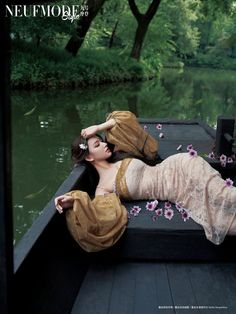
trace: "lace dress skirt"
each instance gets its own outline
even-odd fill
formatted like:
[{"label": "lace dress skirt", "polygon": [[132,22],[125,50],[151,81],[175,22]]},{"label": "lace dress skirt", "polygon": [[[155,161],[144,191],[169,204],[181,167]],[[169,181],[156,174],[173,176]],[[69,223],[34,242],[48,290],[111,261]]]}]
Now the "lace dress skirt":
[{"label": "lace dress skirt", "polygon": [[[190,156],[189,153],[180,153],[171,156],[155,166],[149,166],[137,159],[131,159],[126,168],[123,167],[123,176],[127,189],[125,197],[135,200],[144,199],[151,199],[168,200],[174,203],[179,203],[189,214],[192,219],[203,226],[207,238],[215,244],[220,244],[224,239],[235,218],[236,208],[236,187],[232,186],[227,186],[225,180],[223,180],[219,172],[212,168],[201,156]],[[119,191],[121,198],[123,191]]]}]

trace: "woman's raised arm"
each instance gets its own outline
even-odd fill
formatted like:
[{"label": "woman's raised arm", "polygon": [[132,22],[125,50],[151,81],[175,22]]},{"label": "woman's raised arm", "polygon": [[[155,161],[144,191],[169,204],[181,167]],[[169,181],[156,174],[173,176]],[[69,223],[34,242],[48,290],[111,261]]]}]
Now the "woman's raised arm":
[{"label": "woman's raised arm", "polygon": [[116,123],[115,119],[111,119],[101,124],[97,125],[93,125],[87,128],[83,129],[82,128],[81,135],[82,137],[87,138],[88,138],[95,135],[98,132],[105,131],[113,127]]}]

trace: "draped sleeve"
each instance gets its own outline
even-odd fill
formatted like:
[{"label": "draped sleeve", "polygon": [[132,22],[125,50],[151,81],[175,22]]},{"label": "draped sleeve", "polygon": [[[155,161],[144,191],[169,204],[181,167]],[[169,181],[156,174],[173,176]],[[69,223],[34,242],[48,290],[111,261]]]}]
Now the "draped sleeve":
[{"label": "draped sleeve", "polygon": [[127,222],[128,220],[126,208],[121,204],[120,200],[115,193],[112,193],[96,196],[92,201],[86,192],[75,190],[65,194],[72,196],[74,200],[73,208],[68,209],[66,212],[66,218],[67,226],[72,236],[83,249],[88,252],[96,252],[108,248],[116,243],[125,231]]},{"label": "draped sleeve", "polygon": [[134,154],[138,157],[146,157],[155,158],[157,154],[158,148],[158,142],[149,134],[141,127],[135,115],[129,111],[114,111],[109,114],[106,120],[112,119],[112,118],[116,121],[116,125],[106,131],[106,135],[107,141],[114,145],[115,145],[115,150],[118,150]]}]

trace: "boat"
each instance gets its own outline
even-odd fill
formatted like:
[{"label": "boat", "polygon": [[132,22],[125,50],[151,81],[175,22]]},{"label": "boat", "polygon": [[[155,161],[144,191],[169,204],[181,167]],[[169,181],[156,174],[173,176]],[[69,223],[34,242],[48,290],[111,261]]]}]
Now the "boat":
[{"label": "boat", "polygon": [[[217,246],[206,239],[203,228],[191,219],[185,221],[176,213],[171,221],[164,218],[154,222],[149,214],[143,211],[136,217],[130,219],[126,229],[120,240],[110,248],[99,252],[87,253],[74,240],[67,229],[64,215],[59,215],[54,206],[54,198],[71,190],[78,189],[85,191],[92,195],[96,182],[91,173],[91,169],[81,165],[74,168],[28,231],[14,248],[14,304],[15,312],[34,314],[55,314],[112,313],[116,314],[131,313],[179,313],[183,308],[200,312],[200,307],[205,306],[204,313],[220,307],[227,308],[228,313],[235,313],[236,309],[235,291],[236,282],[231,279],[236,277],[235,251],[236,237],[228,234],[223,243]],[[162,160],[173,154],[185,151],[190,143],[214,167],[221,171],[222,176],[236,178],[236,165],[235,161],[222,167],[219,160],[209,158],[208,155],[215,146],[218,139],[216,137],[217,131],[200,121],[196,120],[139,119],[141,126],[160,142],[159,157]],[[134,204],[144,208],[147,203],[143,201],[123,202],[128,211]],[[232,149],[233,142],[222,127],[219,137],[224,135]],[[162,125],[161,130],[157,129],[156,125]]]}]

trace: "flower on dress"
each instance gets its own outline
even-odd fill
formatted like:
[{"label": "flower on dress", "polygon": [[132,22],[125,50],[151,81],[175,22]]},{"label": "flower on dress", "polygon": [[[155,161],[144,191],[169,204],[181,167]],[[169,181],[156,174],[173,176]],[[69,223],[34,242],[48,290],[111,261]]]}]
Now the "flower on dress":
[{"label": "flower on dress", "polygon": [[193,145],[191,144],[190,143],[187,147],[188,152],[189,151],[193,149]]},{"label": "flower on dress", "polygon": [[162,124],[157,124],[156,127],[156,129],[161,130],[162,128]]},{"label": "flower on dress", "polygon": [[146,208],[148,211],[152,211],[156,208],[157,204],[156,201],[151,201],[153,202],[147,202],[146,207]]},{"label": "flower on dress", "polygon": [[178,201],[175,205],[176,209],[180,212],[184,211],[183,210],[183,207],[181,203],[179,202]]},{"label": "flower on dress", "polygon": [[162,216],[163,214],[163,209],[162,208],[158,208],[155,210],[156,216]]},{"label": "flower on dress", "polygon": [[87,149],[87,145],[86,145],[82,143],[82,144],[79,145],[79,146],[82,150],[86,150]]},{"label": "flower on dress", "polygon": [[230,157],[227,158],[227,163],[233,163],[233,159]]},{"label": "flower on dress", "polygon": [[183,212],[181,214],[182,218],[184,221],[185,223],[187,219],[188,220],[190,217],[189,213],[187,211],[183,210]]},{"label": "flower on dress", "polygon": [[149,129],[148,128],[147,125],[144,125],[143,128],[145,130]]},{"label": "flower on dress", "polygon": [[171,208],[171,204],[168,200],[166,203],[165,201],[164,207],[167,209]]},{"label": "flower on dress", "polygon": [[189,150],[189,154],[192,158],[193,157],[197,156],[197,151],[193,149],[191,149]]},{"label": "flower on dress", "polygon": [[227,156],[223,154],[220,156],[220,162],[226,162],[227,160]]},{"label": "flower on dress", "polygon": [[173,209],[165,209],[164,214],[165,218],[169,219],[170,221],[173,217],[174,213]]},{"label": "flower on dress", "polygon": [[176,150],[178,151],[182,149],[182,144],[178,146]]},{"label": "flower on dress", "polygon": [[229,178],[228,177],[225,181],[225,185],[228,187],[232,187],[233,185],[233,181]]},{"label": "flower on dress", "polygon": [[215,159],[215,156],[213,152],[212,152],[208,154],[208,157],[211,159]]},{"label": "flower on dress", "polygon": [[136,216],[138,215],[141,210],[141,207],[137,206],[133,206],[130,211],[130,214]]},{"label": "flower on dress", "polygon": [[164,136],[163,132],[162,134],[161,132],[159,135],[160,138],[163,138]]}]

